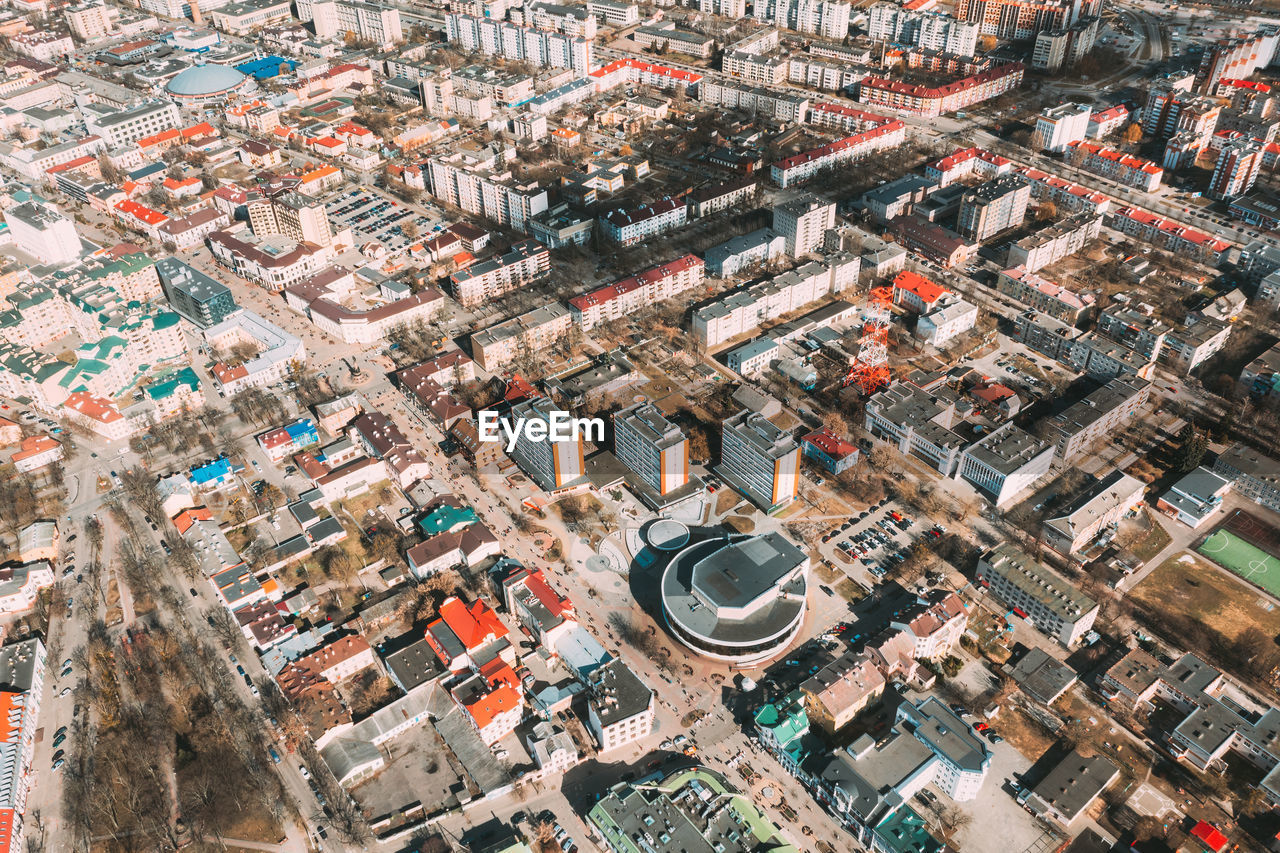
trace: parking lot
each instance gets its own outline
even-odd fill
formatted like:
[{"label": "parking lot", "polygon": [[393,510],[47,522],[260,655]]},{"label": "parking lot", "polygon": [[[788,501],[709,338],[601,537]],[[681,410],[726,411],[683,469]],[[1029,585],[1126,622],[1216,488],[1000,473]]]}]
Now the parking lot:
[{"label": "parking lot", "polygon": [[[364,188],[353,188],[328,199],[325,204],[328,215],[351,229],[357,246],[371,241],[380,244],[391,254],[401,252],[419,239],[429,237],[432,232],[443,230],[444,225],[414,210],[404,203],[381,195]],[[405,228],[411,222],[416,231],[412,237],[405,234]]]},{"label": "parking lot", "polygon": [[[883,578],[892,567],[906,558],[909,548],[920,539],[934,540],[947,531],[941,526],[929,526],[919,522],[895,503],[885,499],[876,506],[854,516],[823,534],[821,541],[823,546],[831,549],[834,564],[848,568],[851,564],[865,571],[874,579]],[[843,552],[844,557],[837,555],[836,551]]]}]

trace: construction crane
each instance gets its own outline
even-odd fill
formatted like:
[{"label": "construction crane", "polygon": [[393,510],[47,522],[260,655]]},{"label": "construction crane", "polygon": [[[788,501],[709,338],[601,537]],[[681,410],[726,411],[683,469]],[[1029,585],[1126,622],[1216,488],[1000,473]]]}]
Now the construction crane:
[{"label": "construction crane", "polygon": [[870,289],[862,311],[863,329],[857,352],[842,383],[842,387],[856,387],[862,396],[870,396],[888,387],[890,376],[887,348],[893,290],[890,286]]}]

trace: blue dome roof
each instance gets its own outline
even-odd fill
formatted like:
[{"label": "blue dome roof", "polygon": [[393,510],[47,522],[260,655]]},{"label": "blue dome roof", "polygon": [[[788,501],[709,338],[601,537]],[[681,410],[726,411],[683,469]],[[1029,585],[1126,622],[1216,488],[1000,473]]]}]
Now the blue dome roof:
[{"label": "blue dome roof", "polygon": [[214,95],[235,89],[244,81],[245,75],[232,67],[217,65],[201,65],[189,68],[176,75],[168,84],[166,88],[169,93],[177,96],[194,97]]}]

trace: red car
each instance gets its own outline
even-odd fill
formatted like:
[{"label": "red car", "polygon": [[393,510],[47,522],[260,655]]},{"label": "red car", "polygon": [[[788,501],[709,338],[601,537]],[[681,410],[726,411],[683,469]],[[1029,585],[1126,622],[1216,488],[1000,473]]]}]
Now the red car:
[{"label": "red car", "polygon": [[990,727],[988,723],[982,722],[978,722],[973,725],[976,732],[983,732],[987,731]]}]

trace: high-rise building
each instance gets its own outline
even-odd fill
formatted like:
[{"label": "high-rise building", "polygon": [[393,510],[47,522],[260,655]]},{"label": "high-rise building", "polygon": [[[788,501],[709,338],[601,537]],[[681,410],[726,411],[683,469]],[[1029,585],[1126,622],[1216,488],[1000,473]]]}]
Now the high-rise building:
[{"label": "high-rise building", "polygon": [[798,493],[800,447],[794,439],[758,413],[743,411],[724,421],[722,433],[721,462],[714,469],[730,486],[744,495],[764,511],[772,512],[790,503]]},{"label": "high-rise building", "polygon": [[958,225],[958,230],[961,235],[980,242],[1022,223],[1030,198],[1030,185],[1016,175],[1006,175],[987,182],[962,196]]},{"label": "high-rise building", "polygon": [[74,223],[50,205],[34,200],[10,208],[4,212],[4,218],[16,247],[34,257],[43,263],[60,265],[73,263],[79,259],[82,248]]},{"label": "high-rise building", "polygon": [[615,456],[647,484],[661,495],[666,495],[688,483],[688,441],[678,426],[668,421],[651,402],[640,402],[613,414]]},{"label": "high-rise building", "polygon": [[827,229],[833,228],[835,221],[835,204],[810,195],[778,206],[773,209],[773,230],[784,237],[787,254],[797,257],[812,251],[822,244]]},{"label": "high-rise building", "polygon": [[1245,194],[1251,189],[1257,177],[1262,163],[1264,147],[1259,141],[1246,137],[1240,137],[1224,145],[1218,157],[1208,191],[1210,197],[1222,200],[1229,200]]},{"label": "high-rise building", "polygon": [[961,20],[978,23],[981,34],[1016,40],[1032,39],[1042,32],[1065,29],[1076,23],[1083,17],[1099,17],[1103,0],[957,0],[956,15]]},{"label": "high-rise building", "polygon": [[979,27],[975,24],[958,20],[948,15],[933,11],[912,10],[895,3],[881,2],[872,6],[868,14],[868,36],[873,40],[918,46],[925,49],[965,56],[975,55]]},{"label": "high-rise building", "polygon": [[449,41],[468,51],[477,51],[490,55],[500,55],[508,59],[525,62],[538,67],[567,68],[582,76],[589,72],[593,64],[592,43],[587,39],[554,31],[521,26],[511,23],[482,18],[477,16],[452,13],[446,17],[446,33]]},{"label": "high-rise building", "polygon": [[1220,80],[1224,78],[1247,79],[1259,70],[1268,67],[1274,62],[1280,42],[1280,29],[1270,27],[1244,37],[1225,40],[1207,47],[1202,56],[1196,76],[1196,87],[1200,92],[1211,93],[1215,91]]},{"label": "high-rise building", "polygon": [[755,19],[764,23],[771,23],[779,27],[822,36],[829,39],[843,39],[848,35],[851,5],[847,2],[834,2],[830,0],[757,0],[754,6]]},{"label": "high-rise building", "polygon": [[527,231],[529,220],[548,209],[547,192],[537,182],[519,183],[511,172],[505,169],[505,155],[490,150],[477,152],[459,151],[452,154],[434,157],[429,160],[431,194],[435,197],[473,214],[482,215],[499,224],[521,231]]},{"label": "high-rise building", "polygon": [[584,438],[581,434],[557,441],[551,440],[550,435],[541,439],[532,438],[520,425],[522,421],[539,420],[545,422],[549,431],[554,417],[567,415],[546,398],[537,398],[516,404],[501,419],[517,431],[516,444],[510,455],[520,468],[546,491],[555,491],[584,476]]},{"label": "high-rise building", "polygon": [[107,5],[99,0],[95,2],[87,2],[80,5],[68,7],[65,12],[66,21],[73,36],[82,42],[91,42],[104,38],[112,32],[119,13],[116,7]]},{"label": "high-rise building", "polygon": [[1039,137],[1038,143],[1044,150],[1055,153],[1064,151],[1070,142],[1083,140],[1087,137],[1089,122],[1093,110],[1089,105],[1067,103],[1046,109],[1037,117],[1035,134]]}]

